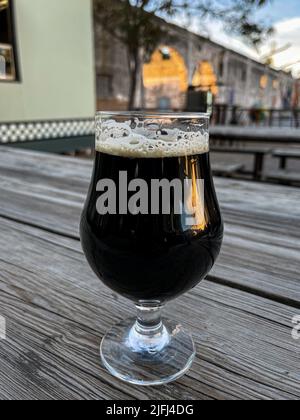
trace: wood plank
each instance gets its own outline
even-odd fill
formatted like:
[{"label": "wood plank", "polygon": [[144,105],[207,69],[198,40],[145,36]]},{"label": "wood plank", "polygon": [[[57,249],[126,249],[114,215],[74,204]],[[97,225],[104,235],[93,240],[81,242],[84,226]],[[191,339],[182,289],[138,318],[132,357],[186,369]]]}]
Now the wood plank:
[{"label": "wood plank", "polygon": [[277,149],[272,152],[273,156],[276,157],[282,158],[282,157],[286,158],[295,159],[300,159],[300,148],[294,148],[292,149]]},{"label": "wood plank", "polygon": [[237,147],[230,146],[232,147],[224,147],[220,146],[222,147],[213,147],[211,148],[211,152],[215,153],[244,154],[251,155],[262,154],[264,155],[269,154],[273,151],[272,150],[271,148],[263,147],[255,147],[257,148],[251,147],[243,147],[245,146],[239,147],[241,146]]},{"label": "wood plank", "polygon": [[244,165],[242,164],[237,164],[215,163],[217,164],[213,164],[212,167],[213,174],[219,175],[223,175],[231,176],[244,169]]},{"label": "wood plank", "polygon": [[62,189],[73,192],[86,192],[91,174],[92,168],[92,161],[85,159],[77,159],[55,155],[8,148],[0,148],[0,175],[4,177],[15,178],[25,182]]},{"label": "wood plank", "polygon": [[210,129],[211,139],[239,141],[248,142],[254,142],[273,143],[300,144],[300,130],[295,129],[286,127],[282,128],[276,127],[261,127],[227,126],[212,126]]},{"label": "wood plank", "polygon": [[79,217],[88,188],[92,170],[92,161],[84,159],[77,159],[42,153],[3,148],[0,152],[0,193],[1,197],[0,206],[0,215],[57,232],[79,238],[78,229]]},{"label": "wood plank", "polygon": [[[215,179],[218,196],[224,213],[235,217],[239,215],[244,220],[244,224],[247,223],[252,224],[253,220],[261,228],[270,226],[277,231],[294,234],[285,230],[292,222],[294,227],[300,227],[300,217],[298,207],[296,203],[300,200],[300,190],[296,188],[253,182],[242,181],[222,179]],[[299,236],[299,232],[295,233]]]},{"label": "wood plank", "polygon": [[283,184],[291,185],[292,184],[300,184],[300,172],[298,172],[287,170],[278,170],[276,171],[269,171],[265,173],[265,175],[266,179],[271,180],[275,180],[282,183]]},{"label": "wood plank", "polygon": [[208,282],[204,282],[192,291],[168,306],[168,316],[182,320],[192,329],[199,353],[191,371],[177,382],[166,386],[142,389],[122,383],[110,376],[101,366],[99,360],[99,341],[109,326],[132,313],[132,308],[125,300],[117,296],[99,282],[91,272],[86,263],[77,241],[13,222],[0,219],[0,270],[1,274],[0,291],[0,313],[7,318],[8,330],[8,340],[0,342],[0,365],[2,377],[0,384],[0,398],[5,399],[55,398],[60,399],[197,399],[288,399],[295,400],[300,398],[300,344],[291,338],[291,320],[295,313],[295,309],[244,292]]},{"label": "wood plank", "polygon": [[[300,252],[300,222],[299,209],[300,190],[292,188],[217,178],[216,184],[225,220],[226,234],[221,256],[212,273],[212,280],[237,287],[299,307],[300,298],[299,275],[298,271]],[[32,153],[17,153],[8,151],[3,160],[0,153],[0,215],[73,238],[79,239],[78,230],[80,215],[88,186],[92,165],[90,161]],[[10,170],[13,163],[15,171]],[[7,173],[7,167],[11,172]]]},{"label": "wood plank", "polygon": [[[66,190],[55,187],[51,187],[45,183],[44,179],[41,184],[35,184],[33,180],[28,181],[16,179],[10,177],[0,176],[0,193],[1,197],[0,206],[0,215],[8,218],[15,219],[34,226],[41,227],[47,230],[79,239],[79,231],[78,231],[80,215],[84,203],[85,195],[74,191],[72,186],[69,188],[65,185]],[[72,179],[69,178],[67,182],[72,183]]]},{"label": "wood plank", "polygon": [[239,287],[254,294],[259,294],[283,303],[286,303],[300,309],[300,280],[299,276],[300,258],[300,241],[288,237],[283,240],[281,236],[273,236],[271,241],[269,234],[258,229],[248,228],[242,228],[232,224],[227,223],[225,226],[226,232],[223,246],[220,258],[210,274],[209,279],[233,287]]}]

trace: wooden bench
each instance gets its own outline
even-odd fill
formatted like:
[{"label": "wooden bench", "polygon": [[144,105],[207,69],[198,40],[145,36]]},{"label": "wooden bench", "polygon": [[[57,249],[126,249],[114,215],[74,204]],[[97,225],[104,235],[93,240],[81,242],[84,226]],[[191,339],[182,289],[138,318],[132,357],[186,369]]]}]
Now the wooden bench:
[{"label": "wooden bench", "polygon": [[300,172],[296,172],[292,171],[284,170],[281,169],[276,171],[268,172],[265,175],[266,179],[272,181],[270,180],[275,181],[274,180],[282,184],[286,185],[290,185],[295,184],[300,185]]},{"label": "wooden bench", "polygon": [[292,159],[300,159],[300,149],[276,149],[272,154],[274,158],[279,158],[280,162],[280,169],[283,170],[287,168],[287,160]]},{"label": "wooden bench", "polygon": [[214,175],[221,176],[230,177],[234,175],[245,168],[243,164],[227,164],[217,163],[212,165],[212,170],[214,174]]},{"label": "wooden bench", "polygon": [[261,180],[263,175],[264,169],[264,164],[266,155],[270,154],[272,151],[272,149],[264,147],[255,148],[251,147],[252,148],[246,147],[241,148],[225,147],[214,147],[210,150],[215,153],[223,153],[242,154],[253,155],[254,157],[253,177],[257,180]]}]

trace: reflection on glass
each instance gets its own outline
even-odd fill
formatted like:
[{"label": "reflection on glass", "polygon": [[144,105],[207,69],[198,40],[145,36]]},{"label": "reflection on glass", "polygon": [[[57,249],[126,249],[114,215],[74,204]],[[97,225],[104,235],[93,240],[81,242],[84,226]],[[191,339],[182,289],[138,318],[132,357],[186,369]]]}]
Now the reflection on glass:
[{"label": "reflection on glass", "polygon": [[0,44],[0,79],[5,80],[15,80],[16,77],[12,46],[8,45]]},{"label": "reflection on glass", "polygon": [[16,80],[16,71],[15,58],[13,30],[12,3],[8,0],[0,0],[0,80],[12,81]]}]

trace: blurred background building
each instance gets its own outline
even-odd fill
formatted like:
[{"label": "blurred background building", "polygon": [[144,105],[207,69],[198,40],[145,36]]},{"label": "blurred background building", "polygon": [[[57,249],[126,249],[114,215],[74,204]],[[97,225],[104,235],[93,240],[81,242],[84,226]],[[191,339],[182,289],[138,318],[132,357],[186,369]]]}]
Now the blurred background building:
[{"label": "blurred background building", "polygon": [[[126,50],[123,45],[104,30],[97,18],[91,19],[93,11],[92,1],[72,0],[49,1],[45,0],[0,0],[0,121],[15,120],[19,121],[68,118],[88,118],[94,114],[96,100],[98,109],[127,109],[128,99],[129,74]],[[198,107],[193,101],[193,91],[207,91],[213,98],[216,105],[238,106],[244,108],[258,107],[263,108],[286,109],[299,106],[299,85],[293,78],[290,72],[277,71],[268,65],[256,61],[175,25],[159,20],[168,34],[164,43],[154,51],[141,72],[136,106],[140,108],[163,109],[185,109],[189,100],[191,106]]]},{"label": "blurred background building", "polygon": [[[287,109],[291,107],[292,97],[295,86],[295,81],[290,72],[275,70],[267,64],[260,63],[198,35],[192,33],[178,26],[161,21],[166,28],[170,38],[151,55],[149,62],[145,63],[141,77],[139,94],[137,100],[137,106],[141,108],[176,109],[185,109],[189,90],[202,90],[210,92],[214,97],[215,104],[241,107],[246,108],[257,107],[281,109]],[[103,30],[100,23],[95,19],[96,76],[97,80],[97,103],[99,109],[122,109],[127,107],[128,95],[129,76],[126,52],[121,43]]]}]

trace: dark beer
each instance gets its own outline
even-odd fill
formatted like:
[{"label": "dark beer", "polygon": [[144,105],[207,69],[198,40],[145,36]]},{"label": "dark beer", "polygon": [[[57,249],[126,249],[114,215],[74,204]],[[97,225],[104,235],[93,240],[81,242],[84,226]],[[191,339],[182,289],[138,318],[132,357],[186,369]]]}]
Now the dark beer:
[{"label": "dark beer", "polygon": [[[220,251],[223,235],[223,225],[212,179],[208,152],[178,157],[167,156],[149,158],[131,155],[129,157],[97,151],[93,176],[81,223],[81,237],[83,249],[90,265],[98,277],[111,289],[137,303],[147,301],[163,303],[176,297],[196,286],[209,272],[213,266]],[[183,215],[175,214],[171,205],[170,214],[118,214],[110,214],[102,215],[97,212],[96,204],[100,194],[96,189],[98,181],[106,178],[114,181],[118,189],[120,171],[127,172],[128,182],[138,178],[146,181],[150,188],[151,180],[155,179],[180,180],[197,178],[204,180],[204,215],[197,225],[186,225]],[[193,200],[198,200],[196,195]]]}]

